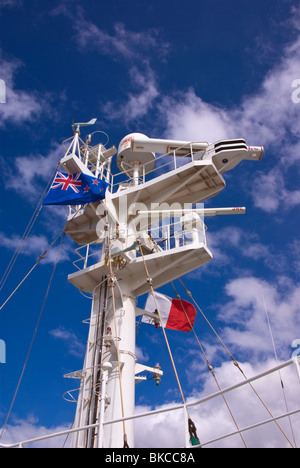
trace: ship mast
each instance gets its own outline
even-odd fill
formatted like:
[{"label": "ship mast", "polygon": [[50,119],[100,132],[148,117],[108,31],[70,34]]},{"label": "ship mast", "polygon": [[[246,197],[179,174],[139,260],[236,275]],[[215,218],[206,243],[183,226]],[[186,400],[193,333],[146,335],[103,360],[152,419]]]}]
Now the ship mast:
[{"label": "ship mast", "polygon": [[[145,312],[136,307],[138,297],[150,291],[150,285],[145,273],[145,266],[151,277],[151,286],[156,289],[212,260],[212,254],[207,246],[203,215],[244,213],[244,208],[204,210],[202,202],[218,194],[226,186],[222,173],[231,169],[244,159],[261,160],[263,147],[248,147],[243,139],[209,143],[151,139],[141,134],[130,134],[121,141],[118,152],[115,147],[107,148],[102,145],[91,146],[91,136],[84,143],[80,138],[80,127],[86,124],[74,124],[75,133],[60,164],[68,173],[83,172],[104,179],[109,185],[105,201],[71,208],[64,231],[80,246],[76,249],[79,259],[75,264],[79,270],[69,275],[69,281],[81,291],[92,295],[92,304],[86,353],[83,369],[65,377],[81,379],[75,419],[73,427],[78,428],[90,425],[94,427],[73,433],[72,448],[111,448],[134,447],[134,422],[128,418],[134,414],[135,400],[135,382],[140,379],[143,371],[151,372],[159,380],[163,372],[157,367],[147,367],[137,363],[135,348],[135,330],[136,316]],[[112,174],[112,161],[117,152],[116,164],[121,173]]]}]

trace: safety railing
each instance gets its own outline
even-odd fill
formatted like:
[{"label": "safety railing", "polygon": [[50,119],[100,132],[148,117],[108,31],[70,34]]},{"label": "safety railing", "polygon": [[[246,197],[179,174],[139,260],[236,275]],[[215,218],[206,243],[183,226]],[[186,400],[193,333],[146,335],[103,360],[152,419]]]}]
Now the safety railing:
[{"label": "safety railing", "polygon": [[[113,158],[102,161],[100,147],[97,155],[93,153],[93,160],[91,161],[88,155],[91,148],[87,147],[83,141],[78,137],[78,146],[76,154],[81,161],[94,175],[106,181],[109,185],[109,191],[113,193],[135,185],[132,170],[124,166],[123,171],[113,174],[111,165],[115,165]],[[192,142],[189,144],[181,147],[164,154],[158,154],[155,159],[155,166],[153,169],[153,160],[139,167],[139,183],[144,183],[161,175],[177,169],[180,167],[202,158],[205,152],[194,147]],[[66,151],[66,155],[70,152],[72,144],[73,138],[63,141],[63,146]],[[70,146],[64,145],[71,142]],[[82,148],[85,148],[83,152]]]},{"label": "safety railing", "polygon": [[170,219],[169,217],[165,219],[159,224],[152,226],[149,231],[149,234],[155,243],[160,246],[164,250],[168,250],[185,246],[191,244],[201,243],[206,245],[206,227],[200,216],[196,217],[192,217],[188,215],[183,215],[185,216]]},{"label": "safety railing", "polygon": [[[201,217],[196,214],[189,213],[180,217],[166,217],[157,223],[153,224],[148,231],[143,231],[139,232],[139,225],[135,226],[133,219],[131,227],[135,231],[136,237],[140,239],[145,247],[148,247],[149,252],[167,251],[189,245],[203,244],[206,245],[206,227]],[[105,259],[105,257],[108,253],[103,251],[103,239],[99,239],[91,243],[82,245],[76,248],[75,252],[78,257],[72,264],[79,270],[82,270]],[[117,239],[117,233],[114,221],[112,219],[111,228],[112,238]],[[137,248],[137,255],[139,255],[139,249]],[[99,235],[105,234],[101,232]],[[151,211],[148,215],[151,216]]]},{"label": "safety railing", "polygon": [[[139,167],[139,171],[138,184],[142,184],[158,177],[176,170],[181,167],[203,158],[204,150],[194,149],[192,143],[189,145],[178,148],[167,153],[158,155],[155,159],[155,166],[153,169],[153,161],[148,162]],[[98,155],[99,160],[93,163],[89,162],[87,165],[85,158],[79,150],[77,155],[93,174],[108,183],[108,189],[110,193],[114,193],[136,186],[136,181],[134,180],[133,171],[129,168],[119,172],[113,173],[112,165],[115,170],[115,164],[112,159],[105,161],[100,161],[100,154]],[[69,220],[75,215],[81,215],[81,206],[69,206]],[[180,155],[185,148],[186,153],[184,156]],[[82,205],[82,210],[85,208]]]},{"label": "safety railing", "polygon": [[76,254],[79,258],[72,263],[78,270],[84,269],[93,264],[100,262],[102,258],[103,250],[103,244],[99,244],[97,241],[92,243],[83,245],[75,249]]},{"label": "safety railing", "polygon": [[[140,166],[139,171],[139,184],[147,182],[164,174],[166,174],[188,164],[192,161],[196,161],[202,159],[204,152],[193,148],[193,144],[190,144],[184,147],[178,148],[167,153],[156,156],[155,161],[155,166],[153,169],[153,161],[148,162]],[[131,187],[135,186],[135,183],[132,169],[124,167],[124,170],[115,174],[109,173],[109,179],[111,180],[110,189],[112,193]],[[183,156],[178,154],[185,148],[187,149],[186,154]]]},{"label": "safety railing", "polygon": [[299,379],[300,381],[300,369],[299,358],[293,358],[268,370],[258,374],[250,378],[244,380],[236,384],[219,391],[197,400],[185,404],[181,404],[128,416],[126,417],[102,422],[103,427],[99,427],[99,423],[66,430],[26,440],[24,440],[11,444],[0,444],[0,448],[20,448],[50,439],[98,427],[99,431],[104,427],[113,424],[128,420],[134,420],[157,415],[163,413],[168,413],[180,410],[184,410],[183,427],[185,435],[185,448],[198,448],[210,445],[217,442],[236,435],[265,425],[278,420],[295,415],[300,413],[300,408],[270,418],[232,432],[227,433],[222,436],[203,442],[199,445],[194,447],[190,447],[187,426],[187,420],[186,416],[188,408],[197,407],[204,403],[236,390],[252,383],[294,364],[296,364]]}]

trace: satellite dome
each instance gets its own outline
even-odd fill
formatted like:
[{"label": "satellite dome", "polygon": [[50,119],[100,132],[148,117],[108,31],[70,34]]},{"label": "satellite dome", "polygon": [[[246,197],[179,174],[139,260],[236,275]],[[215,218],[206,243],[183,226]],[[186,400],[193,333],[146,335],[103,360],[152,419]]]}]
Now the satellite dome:
[{"label": "satellite dome", "polygon": [[118,148],[117,163],[118,168],[122,171],[124,171],[124,166],[128,171],[128,167],[132,166],[138,163],[140,167],[145,165],[145,174],[151,172],[155,167],[155,153],[147,151],[143,148],[142,144],[134,151],[132,150],[133,146],[132,144],[135,137],[138,137],[139,141],[144,139],[145,141],[149,139],[146,135],[139,133],[131,133],[124,137],[121,141]]}]

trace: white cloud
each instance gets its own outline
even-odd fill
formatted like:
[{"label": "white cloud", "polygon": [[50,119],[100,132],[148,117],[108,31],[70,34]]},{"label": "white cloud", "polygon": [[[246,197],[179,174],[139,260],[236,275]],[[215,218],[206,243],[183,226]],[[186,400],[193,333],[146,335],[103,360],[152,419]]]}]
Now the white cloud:
[{"label": "white cloud", "polygon": [[283,50],[281,61],[275,67],[269,71],[256,95],[245,97],[240,108],[233,112],[233,116],[239,129],[245,134],[247,138],[263,140],[264,144],[280,145],[291,131],[295,136],[299,135],[299,130],[296,122],[299,117],[299,107],[292,102],[292,84],[293,80],[299,77],[300,54],[299,50],[300,36],[296,41]]},{"label": "white cloud", "polygon": [[[300,104],[292,103],[292,84],[295,79],[300,78],[300,35],[296,40],[283,49],[281,59],[266,75],[256,93],[244,97],[239,105],[231,108],[225,108],[205,102],[191,89],[172,96],[164,97],[160,105],[160,113],[166,124],[165,137],[193,141],[201,140],[212,142],[226,138],[245,138],[250,145],[262,145],[266,147],[265,160],[271,155],[273,161],[267,173],[260,173],[253,182],[252,194],[255,206],[271,214],[280,208],[285,210],[300,204],[300,190],[292,190],[288,187],[287,170],[292,167],[297,171],[299,170],[299,145],[294,143],[299,137]],[[295,15],[291,20],[291,29],[296,25]],[[300,14],[297,9],[298,23]]]},{"label": "white cloud", "polygon": [[[288,278],[280,277],[273,283],[257,278],[249,276],[235,279],[228,282],[225,289],[227,297],[218,307],[217,319],[223,323],[222,329],[217,330],[222,339],[241,367],[248,379],[277,365],[275,358],[264,305],[265,301],[279,360],[282,362],[291,358],[293,349],[292,344],[295,339],[299,339],[300,321],[299,317],[300,285]],[[281,375],[275,373],[252,384],[274,417],[286,413],[285,396],[289,411],[299,410],[299,380],[295,364],[281,371]],[[182,411],[175,411],[136,421],[137,447],[183,447],[184,443],[183,415]],[[236,430],[234,423],[222,398],[219,397],[190,410],[190,415],[195,423],[202,443]],[[226,399],[239,427],[243,428],[266,420],[271,417],[249,385],[226,394]],[[207,336],[202,341],[206,354],[222,389],[243,381],[243,376],[214,337],[214,346]],[[191,389],[185,397],[188,402],[195,401],[219,391],[215,382],[207,369],[204,360],[200,358],[201,351],[195,349],[186,372],[186,376]],[[290,447],[289,443],[274,422],[260,428],[245,432],[244,437],[249,448],[269,448]],[[239,435],[209,445],[209,447],[244,447]],[[298,446],[300,442],[300,420],[298,414],[290,419]],[[288,418],[284,418],[279,423],[292,445],[294,441]],[[171,400],[168,404],[153,408],[138,405],[136,413],[172,406],[180,402]],[[239,230],[233,238],[233,243],[239,243]],[[281,384],[281,378],[284,385],[285,397]]]},{"label": "white cloud", "polygon": [[158,29],[143,30],[142,32],[136,32],[126,29],[124,23],[114,23],[114,34],[109,34],[103,29],[101,29],[93,23],[84,19],[82,14],[78,9],[78,13],[74,21],[74,28],[76,31],[76,41],[82,49],[91,48],[97,49],[99,53],[111,56],[118,60],[135,61],[143,58],[143,53],[147,50],[155,48],[159,49],[159,55],[164,55],[168,48],[168,44],[162,42],[159,38]]},{"label": "white cloud", "polygon": [[[55,146],[46,156],[39,154],[35,155],[21,156],[16,157],[13,165],[8,166],[6,162],[6,158],[2,156],[3,167],[6,174],[5,181],[6,189],[14,189],[20,196],[35,200],[42,193],[41,188],[46,186],[49,181],[51,176],[54,176],[54,172],[55,168],[62,157],[62,150],[60,146]],[[22,180],[22,184],[20,187],[20,180]]]},{"label": "white cloud", "polygon": [[222,267],[224,272],[227,266],[233,271],[239,268],[238,262],[232,263],[232,259],[235,254],[242,258],[250,259],[251,263],[247,263],[248,268],[255,263],[255,266],[263,266],[274,272],[283,271],[299,271],[294,259],[287,261],[287,254],[293,256],[298,246],[297,242],[292,242],[291,245],[284,245],[282,248],[272,243],[271,238],[266,245],[260,241],[257,232],[248,230],[246,231],[234,226],[228,226],[217,231],[207,230],[207,238],[208,246],[211,250],[215,260],[206,266],[206,272],[213,272],[214,274]]},{"label": "white cloud", "polygon": [[0,0],[0,10],[5,7],[9,7],[20,6],[22,4],[22,0]]},{"label": "white cloud", "polygon": [[165,132],[166,138],[193,141],[207,141],[212,142],[220,139],[229,138],[234,136],[234,127],[232,122],[230,116],[226,110],[205,102],[195,94],[194,89],[190,89],[186,92],[179,93],[175,96],[168,96],[163,99],[160,108],[160,112],[167,125]]},{"label": "white cloud", "polygon": [[[135,448],[183,448],[185,443],[184,426],[184,419],[182,409],[136,420],[135,425]],[[235,426],[222,398],[220,397],[189,409],[189,413],[196,426],[199,439],[204,444],[210,440],[236,430]],[[248,385],[226,394],[226,398],[239,427],[243,428],[271,418],[269,414]],[[8,444],[30,439],[69,429],[71,425],[65,424],[55,427],[47,427],[40,425],[35,417],[30,416],[24,420],[15,420],[6,427],[1,443]],[[279,374],[276,373],[252,384],[273,415],[278,416],[286,412]],[[259,428],[244,433],[244,437],[249,448],[290,448],[289,443],[274,423],[270,423]],[[284,385],[290,412],[299,409],[299,382],[296,367],[292,366],[281,371],[281,375]],[[243,381],[240,373],[232,363],[226,362],[214,369],[222,389]],[[193,397],[185,397],[189,404],[218,391],[214,381],[209,373],[202,371],[203,377],[203,384],[200,391],[195,384]],[[248,363],[242,363],[242,367],[247,377],[251,377],[275,366],[275,362],[271,360],[254,366]],[[240,448],[244,447],[239,435],[206,446],[210,448]],[[66,436],[35,443],[30,447],[41,448],[59,448],[63,446]],[[153,407],[138,405],[136,409],[136,414],[156,409],[169,408],[179,401],[169,401],[169,404]],[[300,442],[300,422],[298,415],[291,418],[297,446]],[[289,423],[286,418],[278,422],[289,440],[294,443]]]},{"label": "white cloud", "polygon": [[215,262],[218,266],[219,269],[221,265],[224,266],[232,261],[229,256],[226,251],[231,247],[238,249],[240,248],[244,234],[242,230],[233,226],[221,229],[216,232],[209,230],[206,232],[208,246],[211,250],[213,254]]},{"label": "white cloud", "polygon": [[148,355],[143,348],[137,346],[135,352],[135,353],[137,357],[138,362],[147,362],[149,360],[149,356]]},{"label": "white cloud", "polygon": [[294,170],[298,171],[298,152],[293,152],[293,147],[291,146],[286,157],[279,161],[274,168],[273,168],[266,173],[260,173],[253,182],[251,191],[255,206],[269,213],[275,213],[279,208],[284,212],[300,204],[300,190],[291,190],[287,187],[289,186],[288,178],[285,173],[288,168],[294,165]]},{"label": "white cloud", "polygon": [[159,94],[157,78],[150,64],[150,55],[155,53],[155,60],[164,61],[170,47],[168,43],[160,38],[160,31],[154,28],[140,31],[133,31],[126,28],[124,24],[119,22],[114,24],[112,33],[107,32],[104,27],[100,28],[90,20],[85,19],[84,11],[81,7],[71,8],[64,2],[51,13],[56,15],[62,14],[69,18],[75,31],[75,40],[81,51],[96,50],[99,54],[108,56],[113,60],[120,62],[120,73],[124,74],[125,65],[125,74],[129,76],[130,90],[124,93],[124,99],[119,101],[109,101],[100,104],[102,112],[108,120],[122,120],[128,123],[145,116],[153,106],[155,101]]},{"label": "white cloud", "polygon": [[63,342],[67,349],[69,354],[73,355],[73,356],[82,358],[84,356],[85,348],[85,344],[82,343],[75,334],[75,333],[61,326],[57,328],[49,331],[49,334],[54,338]]},{"label": "white cloud", "polygon": [[145,72],[141,72],[137,67],[134,67],[130,70],[131,80],[140,91],[138,94],[129,93],[128,97],[128,101],[122,106],[123,110],[122,112],[123,116],[129,115],[130,119],[134,120],[143,116],[147,114],[149,110],[153,105],[154,100],[158,97],[159,94],[156,79],[154,74],[150,67],[147,66]]},{"label": "white cloud", "polygon": [[[184,419],[182,409],[174,412],[164,413],[146,418],[136,420],[136,447],[154,447],[158,448],[175,447],[173,448],[184,447]],[[190,415],[196,426],[200,440],[204,445],[208,441],[236,430],[234,423],[222,398],[218,397],[199,406],[193,407],[189,410]],[[250,387],[248,386],[226,394],[226,399],[239,427],[243,428],[271,418],[269,414]],[[286,412],[281,385],[278,374],[274,374],[252,384],[258,393],[274,416],[280,415]],[[253,448],[269,448],[290,447],[289,443],[275,424],[271,423],[260,428],[243,433],[248,447]],[[289,404],[289,411],[299,409],[298,394],[299,382],[295,366],[283,370],[282,375]],[[222,389],[244,380],[237,369],[232,363],[226,362],[214,370]],[[218,391],[214,381],[208,371],[204,373],[201,369],[203,383],[200,391],[195,384],[193,397],[187,397],[187,402],[194,402]],[[271,360],[254,366],[249,363],[243,363],[242,367],[248,378],[275,366],[275,362]],[[243,448],[244,446],[239,435],[220,441],[207,446],[213,448]],[[292,421],[296,440],[299,445],[300,437],[300,425],[299,418],[297,415]],[[279,422],[289,440],[294,443],[288,420]],[[137,406],[136,413],[148,411],[152,408],[145,406]],[[179,402],[172,402],[154,409],[159,409],[173,406]]]},{"label": "white cloud", "polygon": [[157,82],[155,75],[148,64],[144,64],[144,69],[142,70],[135,66],[130,69],[130,77],[132,85],[132,89],[136,89],[136,92],[129,92],[126,98],[125,102],[119,102],[119,103],[108,101],[102,107],[103,113],[107,119],[112,120],[120,119],[124,122],[128,123],[134,120],[141,118],[147,114],[157,98],[159,94]]},{"label": "white cloud", "polygon": [[[10,236],[0,231],[0,241],[1,247],[13,251],[15,251],[22,242],[22,247],[20,251],[20,254],[31,257],[33,257],[37,260],[49,247],[51,242],[43,235],[30,235],[23,243],[20,236],[14,234]],[[67,261],[69,260],[70,248],[68,245],[63,245],[65,246],[61,250],[59,246],[55,246],[50,249],[45,257],[41,262],[41,264],[54,264],[57,260],[59,252],[59,262]]]},{"label": "white cloud", "polygon": [[[7,425],[3,436],[0,441],[0,444],[7,444],[7,445],[40,437],[71,429],[71,424],[64,424],[54,427],[46,427],[39,424],[38,419],[33,416],[28,416],[28,418],[24,420],[18,419],[14,419],[12,423]],[[66,439],[66,435],[58,437],[47,439],[43,441],[34,443],[24,447],[37,448],[62,448]],[[68,442],[65,446],[68,447]]]},{"label": "white cloud", "polygon": [[47,106],[44,99],[35,92],[22,90],[15,87],[15,76],[22,66],[22,62],[15,58],[9,60],[4,58],[0,48],[0,66],[1,74],[0,78],[4,80],[6,85],[6,103],[0,105],[0,115],[1,127],[7,123],[23,124],[25,122],[35,120],[43,111],[44,113]]},{"label": "white cloud", "polygon": [[[167,125],[166,133],[173,138],[182,138],[193,141],[201,139],[206,139],[212,142],[222,138],[230,138],[243,137],[249,140],[249,144],[272,145],[278,149],[290,132],[295,136],[299,136],[299,128],[298,123],[300,112],[300,106],[295,105],[292,101],[292,83],[294,79],[299,78],[300,60],[300,35],[295,41],[283,50],[281,61],[268,72],[255,94],[244,97],[240,105],[232,108],[224,108],[206,103],[196,95],[193,89],[181,93],[174,97],[167,97],[162,101],[161,111],[165,110]],[[282,155],[282,151],[278,151],[279,159]]]},{"label": "white cloud", "polygon": [[113,24],[113,33],[107,32],[104,27],[99,27],[90,20],[85,19],[85,10],[79,5],[71,6],[69,0],[63,0],[60,5],[51,12],[52,15],[63,15],[71,20],[73,29],[75,30],[75,35],[74,39],[82,51],[94,49],[100,54],[109,56],[118,61],[135,63],[139,60],[144,60],[145,56],[145,52],[155,49],[157,58],[164,59],[170,49],[170,44],[160,38],[160,30],[156,28],[144,29],[141,31],[128,30],[122,22],[117,22]]},{"label": "white cloud", "polygon": [[273,351],[270,334],[268,329],[264,301],[269,315],[278,355],[285,359],[291,357],[291,347],[293,340],[298,338],[297,333],[300,325],[299,312],[300,284],[295,283],[279,278],[276,283],[269,283],[264,280],[253,277],[241,277],[229,282],[226,287],[226,293],[230,300],[221,305],[219,317],[227,325],[223,331],[224,341],[237,350],[244,353],[251,353],[253,359],[259,359],[263,355],[270,355]]}]

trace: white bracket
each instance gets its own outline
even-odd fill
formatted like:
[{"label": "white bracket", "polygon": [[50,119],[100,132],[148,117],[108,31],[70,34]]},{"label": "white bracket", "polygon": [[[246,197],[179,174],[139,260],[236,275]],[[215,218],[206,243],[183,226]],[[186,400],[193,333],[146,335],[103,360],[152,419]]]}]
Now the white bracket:
[{"label": "white bracket", "polygon": [[137,317],[142,315],[146,315],[146,316],[151,318],[155,320],[159,319],[159,318],[158,314],[152,313],[145,310],[141,309],[137,307],[136,308],[136,315]]},{"label": "white bracket", "polygon": [[296,356],[298,357],[294,357],[293,360],[296,366],[298,374],[298,375],[300,381],[300,357]]},{"label": "white bracket", "polygon": [[135,370],[135,374],[138,374],[145,371],[162,376],[163,376],[163,371],[158,369],[157,367],[155,368],[143,365],[143,364],[136,363]]},{"label": "white bracket", "polygon": [[182,215],[192,213],[197,213],[203,216],[229,215],[234,214],[246,214],[246,207],[229,207],[227,208],[201,208],[189,209],[185,208],[181,209],[157,210],[150,210],[146,211],[140,210],[137,211],[137,215],[144,215],[148,216],[150,214],[155,214],[170,215],[170,213]]},{"label": "white bracket", "polygon": [[153,367],[146,366],[142,364],[136,363],[135,368],[135,372],[136,376],[135,379],[136,383],[139,383],[148,379],[147,378],[146,376],[136,375],[141,373],[142,372],[146,371],[152,374],[153,374],[154,380],[158,382],[157,385],[161,380],[161,376],[163,376],[163,371],[158,367],[157,366],[153,368]]}]

